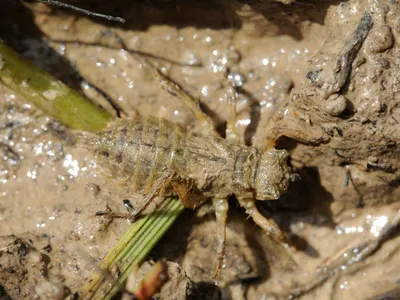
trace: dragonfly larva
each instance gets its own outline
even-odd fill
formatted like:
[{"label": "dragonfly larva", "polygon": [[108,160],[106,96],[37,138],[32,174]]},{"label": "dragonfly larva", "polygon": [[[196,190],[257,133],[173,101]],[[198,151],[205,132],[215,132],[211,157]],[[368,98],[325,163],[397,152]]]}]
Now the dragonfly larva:
[{"label": "dragonfly larva", "polygon": [[202,112],[196,102],[181,90],[179,86],[169,81],[158,70],[152,69],[160,81],[162,86],[175,95],[190,109],[200,123],[201,133],[187,132],[181,126],[165,119],[152,117],[137,117],[118,121],[106,130],[95,135],[87,135],[84,143],[92,148],[98,153],[106,156],[121,178],[125,178],[133,190],[144,193],[146,197],[142,205],[129,213],[101,212],[97,214],[134,219],[147,207],[156,196],[177,195],[185,207],[195,208],[204,201],[211,198],[214,204],[217,220],[218,262],[215,275],[219,274],[224,256],[226,235],[225,231],[228,208],[228,197],[234,195],[250,217],[268,234],[277,241],[285,241],[285,235],[274,222],[261,215],[255,205],[255,200],[276,200],[287,190],[291,177],[291,171],[287,164],[288,151],[271,148],[262,153],[255,148],[238,143],[234,127],[235,120],[231,120],[228,125],[229,131],[228,138],[224,139],[218,135],[214,129],[210,118]]}]

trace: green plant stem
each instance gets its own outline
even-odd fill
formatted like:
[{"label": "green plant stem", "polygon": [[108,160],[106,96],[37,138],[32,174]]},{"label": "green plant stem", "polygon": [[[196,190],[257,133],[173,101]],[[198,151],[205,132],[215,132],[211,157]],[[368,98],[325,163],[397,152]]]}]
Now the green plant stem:
[{"label": "green plant stem", "polygon": [[[161,238],[179,216],[184,209],[181,203],[175,197],[171,197],[165,199],[157,209],[134,223],[99,265],[99,271],[95,272],[82,286],[79,290],[80,299],[111,299],[120,290],[131,271],[133,266],[140,264],[151,250]],[[113,276],[116,272],[117,269],[118,276]]]},{"label": "green plant stem", "polygon": [[49,115],[55,118],[70,128],[94,132],[102,130],[112,118],[107,112],[93,105],[82,96],[49,74],[32,63],[21,58],[20,55],[0,41],[0,76],[0,81],[28,100]]}]

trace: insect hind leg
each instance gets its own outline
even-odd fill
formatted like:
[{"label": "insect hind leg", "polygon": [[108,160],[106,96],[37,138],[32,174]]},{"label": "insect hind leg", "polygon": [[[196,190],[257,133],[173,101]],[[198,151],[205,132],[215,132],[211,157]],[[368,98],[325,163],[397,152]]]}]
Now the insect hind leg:
[{"label": "insect hind leg", "polygon": [[111,218],[119,218],[128,219],[132,222],[136,220],[136,219],[153,201],[163,188],[171,182],[174,172],[172,171],[165,174],[160,178],[156,181],[152,188],[152,191],[146,196],[144,201],[136,208],[132,210],[132,212],[127,213],[123,213],[113,212],[109,210],[96,212],[95,216],[107,216]]},{"label": "insect hind leg", "polygon": [[134,53],[134,57],[142,63],[147,69],[151,71],[153,76],[158,79],[160,84],[162,88],[172,95],[178,98],[181,103],[187,108],[188,108],[195,117],[197,121],[201,124],[201,130],[203,134],[211,134],[218,135],[214,127],[213,122],[210,117],[203,112],[199,106],[198,102],[181,88],[178,84],[172,81],[165,75],[160,71],[148,60],[144,57]]},{"label": "insect hind leg", "polygon": [[218,259],[215,271],[214,270],[213,278],[217,278],[219,275],[223,266],[224,257],[225,255],[226,233],[226,224],[228,209],[229,207],[227,199],[215,198],[212,200],[214,207],[216,216],[217,236],[217,259]]},{"label": "insect hind leg", "polygon": [[237,132],[237,128],[236,124],[237,118],[237,111],[236,107],[237,103],[237,93],[236,88],[232,81],[228,81],[228,87],[226,91],[226,98],[230,111],[230,115],[228,121],[227,119],[226,135],[226,139],[231,142],[237,143],[241,142],[239,136]]}]

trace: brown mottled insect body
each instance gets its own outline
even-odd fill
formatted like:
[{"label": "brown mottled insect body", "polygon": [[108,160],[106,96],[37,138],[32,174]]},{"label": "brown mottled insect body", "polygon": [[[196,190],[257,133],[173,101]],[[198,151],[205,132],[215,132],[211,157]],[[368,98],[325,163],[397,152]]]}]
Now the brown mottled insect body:
[{"label": "brown mottled insect body", "polygon": [[131,120],[118,121],[118,125],[111,129],[103,132],[93,138],[92,142],[95,151],[108,156],[109,160],[117,173],[122,177],[128,178],[131,184],[132,189],[136,191],[141,191],[146,194],[150,192],[151,188],[155,181],[172,168],[171,167],[176,149],[184,134],[183,130],[177,125],[164,119],[150,118],[146,121],[142,117]]},{"label": "brown mottled insect body", "polygon": [[109,212],[99,212],[95,214],[133,219],[146,209],[157,195],[165,195],[176,194],[185,207],[194,208],[208,198],[212,199],[216,217],[216,226],[218,263],[213,277],[218,277],[223,264],[226,236],[226,224],[228,209],[228,196],[235,195],[238,201],[255,223],[276,241],[285,242],[285,235],[273,221],[268,219],[259,212],[255,204],[255,200],[269,200],[278,199],[287,189],[292,175],[286,161],[287,151],[270,148],[261,154],[256,148],[241,144],[236,129],[236,92],[231,84],[228,102],[232,117],[227,122],[226,139],[221,138],[215,130],[212,120],[200,108],[197,102],[187,94],[176,84],[170,81],[144,58],[136,56],[139,61],[149,69],[165,90],[177,97],[194,116],[198,126],[194,128],[200,133],[186,131],[178,125],[164,119],[139,116],[129,120],[118,121],[108,130],[84,140],[99,153],[104,153],[120,178],[125,178],[132,189],[146,194],[144,201],[138,207],[128,214]]},{"label": "brown mottled insect body", "polygon": [[[96,151],[107,155],[118,172],[124,177],[128,177],[133,189],[146,194],[150,193],[155,182],[168,172],[174,172],[169,182],[173,184],[183,184],[189,192],[192,199],[183,204],[191,203],[193,207],[204,199],[209,197],[226,198],[233,194],[238,198],[255,198],[261,200],[267,200],[276,199],[286,190],[289,183],[289,169],[286,164],[287,151],[271,149],[262,155],[254,148],[239,144],[235,144],[216,136],[202,136],[186,133],[179,125],[161,118],[148,118],[138,117],[131,120],[120,121],[110,130],[100,133],[92,142]],[[167,184],[160,194],[167,195],[173,192]]]}]

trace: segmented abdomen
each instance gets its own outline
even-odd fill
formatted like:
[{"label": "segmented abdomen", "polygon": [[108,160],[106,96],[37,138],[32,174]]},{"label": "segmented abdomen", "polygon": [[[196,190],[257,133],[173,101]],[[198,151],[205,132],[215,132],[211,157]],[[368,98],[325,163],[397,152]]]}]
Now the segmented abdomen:
[{"label": "segmented abdomen", "polygon": [[180,126],[161,118],[143,117],[138,117],[131,120],[121,121],[114,127],[110,130],[100,133],[95,143],[95,150],[106,155],[120,174],[125,177],[129,177],[133,190],[142,191],[148,193],[156,180],[166,173],[171,167],[174,157],[176,148],[179,147],[179,143],[185,134]]}]

